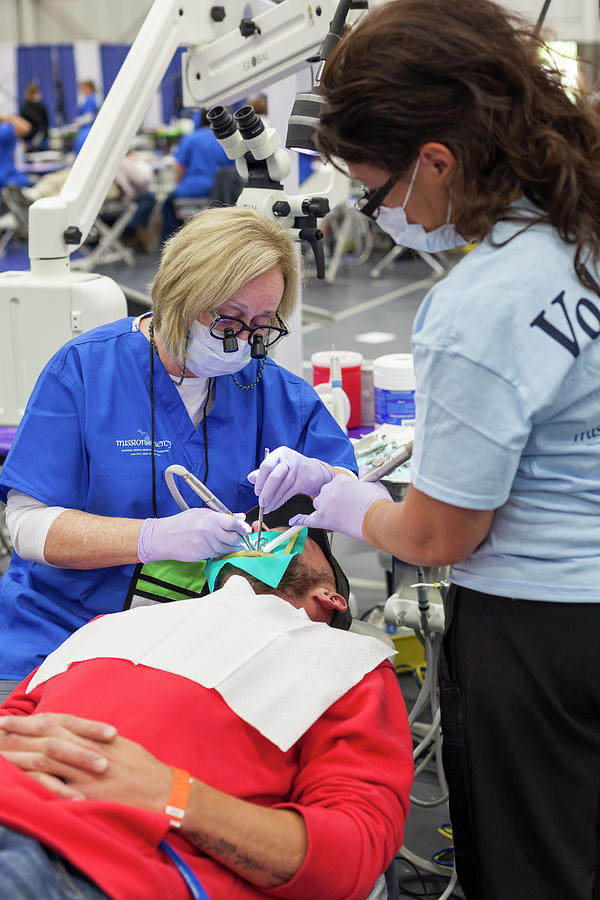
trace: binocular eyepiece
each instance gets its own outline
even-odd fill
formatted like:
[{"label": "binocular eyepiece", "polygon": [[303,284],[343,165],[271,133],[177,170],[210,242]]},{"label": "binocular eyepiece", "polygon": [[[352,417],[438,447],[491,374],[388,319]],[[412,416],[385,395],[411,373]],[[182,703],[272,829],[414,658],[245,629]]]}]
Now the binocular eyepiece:
[{"label": "binocular eyepiece", "polygon": [[224,106],[220,105],[214,107],[206,113],[206,118],[217,139],[219,140],[227,138],[234,134],[238,130],[237,125],[229,111]]},{"label": "binocular eyepiece", "polygon": [[242,137],[246,140],[257,137],[265,130],[264,124],[254,110],[252,106],[248,105],[239,109],[234,113],[233,117],[239,128]]},{"label": "binocular eyepiece", "polygon": [[239,109],[232,115],[223,105],[212,108],[207,114],[207,120],[217,139],[221,140],[230,137],[238,130],[244,140],[255,138],[264,132],[265,126],[252,107],[248,105]]}]

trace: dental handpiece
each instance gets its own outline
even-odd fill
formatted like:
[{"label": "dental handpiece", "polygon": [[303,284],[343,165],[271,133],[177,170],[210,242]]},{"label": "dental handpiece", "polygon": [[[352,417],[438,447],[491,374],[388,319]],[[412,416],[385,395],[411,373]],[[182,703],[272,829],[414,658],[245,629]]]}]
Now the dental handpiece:
[{"label": "dental handpiece", "polygon": [[[224,513],[229,515],[233,515],[232,511],[208,489],[206,485],[197,478],[184,467],[179,465],[172,465],[167,468],[165,472],[165,478],[170,491],[181,509],[185,509],[189,508],[181,496],[174,483],[173,475],[178,475],[183,478],[190,487],[204,502],[207,506],[215,511]],[[242,538],[246,546],[250,551],[255,549],[248,537],[244,535]]]},{"label": "dental handpiece", "polygon": [[379,480],[391,472],[400,465],[412,457],[413,441],[409,441],[397,450],[383,463],[377,467],[369,470],[359,479],[368,482],[373,482]]},{"label": "dental handpiece", "polygon": [[232,514],[228,507],[213,494],[208,487],[192,474],[187,472],[181,475],[191,488],[200,496],[207,506],[216,511],[228,514]]},{"label": "dental handpiece", "polygon": [[[182,476],[189,485],[203,500],[207,506],[215,511],[221,512],[226,514],[233,515],[226,505],[210,491],[204,483],[203,483],[192,474],[188,472]],[[249,550],[255,549],[249,538],[243,534],[242,539]]]}]

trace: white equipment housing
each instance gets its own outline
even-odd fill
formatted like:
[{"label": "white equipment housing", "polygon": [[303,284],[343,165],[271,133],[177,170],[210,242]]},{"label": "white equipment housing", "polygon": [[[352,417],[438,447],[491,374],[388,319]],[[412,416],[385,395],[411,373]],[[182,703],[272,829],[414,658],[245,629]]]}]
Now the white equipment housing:
[{"label": "white equipment housing", "polygon": [[0,272],[0,358],[2,362],[2,375],[0,379],[0,408],[2,424],[17,424],[22,415],[37,376],[53,353],[69,339],[80,333],[123,316],[125,299],[121,290],[115,282],[105,276],[69,271],[68,261],[56,260],[58,272],[53,280],[47,272],[41,277],[29,272]]}]

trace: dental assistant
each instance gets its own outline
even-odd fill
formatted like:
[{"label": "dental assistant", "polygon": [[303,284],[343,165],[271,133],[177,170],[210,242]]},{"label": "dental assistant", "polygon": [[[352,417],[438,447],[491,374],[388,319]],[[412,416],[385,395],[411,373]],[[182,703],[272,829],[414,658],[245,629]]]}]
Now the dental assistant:
[{"label": "dental assistant", "polygon": [[[8,570],[0,581],[0,679],[18,681],[71,633],[97,615],[123,609],[137,565],[158,560],[196,561],[228,551],[248,528],[241,514],[256,503],[247,475],[263,460],[265,448],[284,444],[311,460],[312,479],[305,485],[314,493],[339,470],[355,470],[353,448],[310,385],[267,358],[268,349],[288,333],[285,320],[296,300],[298,277],[294,243],[289,233],[252,210],[236,207],[206,210],[187,222],[165,246],[151,289],[153,313],[135,319],[126,318],[88,332],[67,343],[47,364],[35,387],[0,476],[0,497],[7,502],[6,520],[15,548]],[[173,463],[181,464],[209,487],[237,517],[202,508],[200,499],[181,481],[180,490],[191,510],[180,512],[165,483],[163,471]]]},{"label": "dental assistant", "polygon": [[[316,512],[291,522],[342,531],[412,564],[452,565],[440,681],[444,754],[458,876],[467,900],[525,900],[542,897],[581,900],[600,898],[598,758],[600,753],[600,285],[600,117],[583,91],[569,92],[529,27],[489,0],[441,3],[436,0],[393,0],[366,14],[330,54],[321,79],[323,102],[317,141],[327,158],[342,159],[366,188],[362,206],[402,246],[435,252],[474,240],[479,243],[426,295],[414,322],[412,345],[416,375],[416,425],[410,484],[405,501],[393,503],[382,487],[337,476],[314,499]],[[270,473],[259,472],[260,496],[270,490]]]}]

